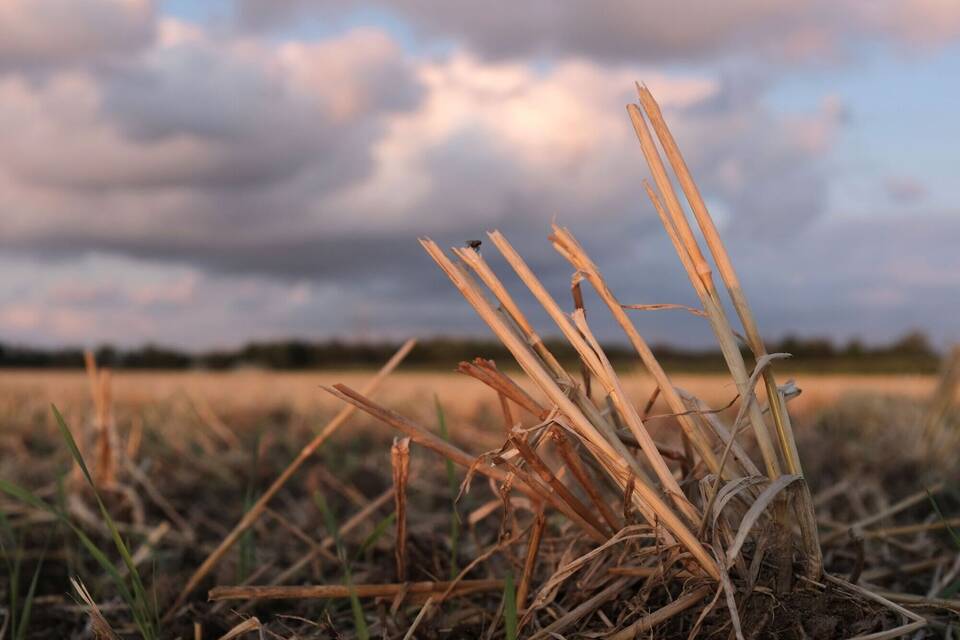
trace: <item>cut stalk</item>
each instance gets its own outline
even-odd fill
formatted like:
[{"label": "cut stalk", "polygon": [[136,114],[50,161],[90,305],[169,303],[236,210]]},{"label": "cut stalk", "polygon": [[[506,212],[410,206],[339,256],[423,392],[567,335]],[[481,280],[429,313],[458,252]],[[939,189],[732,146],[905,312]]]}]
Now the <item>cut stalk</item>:
[{"label": "cut stalk", "polygon": [[574,379],[556,360],[533,329],[531,324],[489,266],[477,252],[461,248],[454,248],[453,252],[473,271],[495,296],[505,314],[516,326],[526,341],[541,358],[546,366],[555,376],[561,386],[572,391],[573,400],[592,424],[599,425],[606,438],[610,438],[610,426],[581,387],[577,385]]},{"label": "cut stalk", "polygon": [[[638,85],[639,96],[645,112],[650,120],[692,210],[743,327],[748,344],[757,360],[767,355],[767,351],[731,260],[718,231],[676,142],[666,123],[659,106],[649,90]],[[789,415],[775,379],[772,369],[767,369],[763,376],[766,392],[780,447],[789,474],[802,476],[803,472]],[[818,576],[822,570],[822,558],[812,510],[812,502],[808,486],[804,481],[799,490],[801,506],[800,520],[808,559],[808,570],[811,577]]]},{"label": "cut stalk", "polygon": [[[696,280],[705,292],[701,297],[706,311],[710,317],[720,346],[732,375],[743,398],[754,391],[744,387],[748,375],[737,345],[725,317],[720,300],[712,279],[712,274],[702,254],[664,167],[662,160],[641,113],[635,105],[628,105],[628,112],[655,183],[662,197],[674,229],[680,242],[689,254],[696,276],[691,273],[690,278],[699,295],[701,291]],[[773,480],[781,474],[780,465],[768,430],[759,408],[755,407],[749,416],[769,477]],[[669,235],[671,229],[665,224]]]},{"label": "cut stalk", "polygon": [[381,407],[345,385],[339,384],[332,388],[326,387],[321,388],[347,402],[356,406],[382,422],[400,431],[419,444],[468,469],[474,469],[480,473],[502,483],[510,481],[518,489],[536,500],[549,503],[571,520],[578,524],[596,541],[600,543],[606,541],[606,536],[550,490],[549,486],[540,483],[538,479],[522,469],[507,463],[510,470],[517,478],[509,479],[510,474],[499,468],[486,465],[477,465],[475,457],[453,445],[397,413]]},{"label": "cut stalk", "polygon": [[[744,329],[747,342],[757,359],[767,354],[765,346],[735,270],[717,229],[681,152],[663,117],[659,106],[647,88],[638,85],[638,91],[643,108],[654,129],[679,182],[716,264]],[[788,474],[803,475],[789,416],[784,403],[779,398],[778,389],[772,369],[764,373],[764,381],[774,423],[777,430],[781,451],[786,463]]]},{"label": "cut stalk", "polygon": [[478,358],[473,363],[461,362],[458,366],[458,371],[476,379],[490,387],[500,395],[509,399],[535,417],[542,420],[546,418],[549,412],[541,406],[523,389],[507,376],[491,366],[487,366],[488,361]]},{"label": "cut stalk", "polygon": [[462,580],[454,585],[450,582],[423,582],[343,585],[264,586],[223,586],[213,588],[209,593],[210,601],[233,600],[319,599],[337,599],[348,598],[352,595],[362,598],[382,598],[394,596],[401,592],[412,594],[435,594],[435,601],[448,589],[453,586],[450,595],[459,596],[482,591],[499,590],[503,588],[504,580],[484,579],[482,580]]}]

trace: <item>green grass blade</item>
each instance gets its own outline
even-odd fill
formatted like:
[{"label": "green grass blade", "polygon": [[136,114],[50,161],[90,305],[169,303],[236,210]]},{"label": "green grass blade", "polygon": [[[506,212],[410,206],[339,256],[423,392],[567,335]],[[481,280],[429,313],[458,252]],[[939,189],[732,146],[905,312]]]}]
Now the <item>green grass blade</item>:
[{"label": "green grass blade", "polygon": [[47,550],[46,545],[40,557],[24,599],[23,607],[19,617],[19,623],[15,628],[13,637],[17,640],[23,640],[27,637],[26,633],[28,629],[32,611],[32,607],[34,600],[39,579]]},{"label": "green grass blade", "polygon": [[[960,550],[960,534],[949,525],[948,521],[942,512],[938,504],[931,493],[928,490],[928,497],[938,517],[944,525],[958,550]],[[940,597],[949,598],[960,592],[960,578],[943,589],[940,594]]]},{"label": "green grass blade", "polygon": [[369,640],[369,631],[366,623],[363,609],[352,583],[352,576],[349,568],[345,568],[345,578],[350,594],[350,602],[353,615],[356,634],[359,640]]},{"label": "green grass blade", "polygon": [[347,560],[347,555],[339,534],[339,527],[335,517],[325,498],[320,492],[316,492],[313,497],[322,513],[329,534],[333,537],[337,552],[344,571],[344,579],[350,594],[350,602],[354,620],[355,632],[359,640],[369,640],[369,633],[362,606],[353,586],[350,566]]},{"label": "green grass blade", "polygon": [[41,500],[35,496],[29,491],[13,483],[0,479],[0,491],[28,505],[51,514],[58,518],[62,523],[71,529],[94,559],[109,576],[119,589],[124,600],[132,603],[132,595],[126,586],[122,578],[113,564],[83,531],[71,522],[64,513]]},{"label": "green grass blade", "polygon": [[513,572],[511,571],[506,574],[504,589],[504,616],[506,640],[516,640],[517,636],[518,620],[516,604],[516,596],[515,592]]},{"label": "green grass blade", "polygon": [[78,448],[70,430],[66,423],[64,418],[55,405],[50,404],[62,436],[67,444],[73,458],[77,463],[81,469],[89,485],[95,489],[95,486],[92,477]]},{"label": "green grass blade", "polygon": [[352,561],[355,562],[370,548],[374,545],[377,541],[387,530],[395,520],[396,514],[392,513],[379,521],[372,532],[365,538],[357,552],[353,556]]},{"label": "green grass blade", "polygon": [[931,493],[928,491],[928,497],[938,517],[944,525],[947,531],[952,538],[956,547],[960,550],[960,535],[949,525],[948,521],[942,512],[938,504]]},{"label": "green grass blade", "polygon": [[[77,575],[75,559],[75,550],[71,545],[69,532],[62,521],[58,520],[57,524],[58,532],[62,535],[67,575]],[[67,503],[65,483],[65,473],[61,471],[57,474],[56,495],[56,501],[55,508],[61,513],[67,513]]]},{"label": "green grass blade", "polygon": [[61,513],[54,509],[49,505],[35,496],[28,490],[6,480],[0,479],[0,490],[15,499],[34,508],[59,515]]},{"label": "green grass blade", "polygon": [[340,539],[339,528],[336,519],[324,496],[319,491],[314,493],[314,500],[321,512],[324,522],[329,534],[333,538],[335,549],[342,564],[345,560],[345,556],[340,556],[343,549]]},{"label": "green grass blade", "polygon": [[[0,548],[0,552],[3,556],[7,569],[9,581],[9,624],[12,629],[17,629],[17,619],[19,608],[19,590],[20,574],[23,548],[18,539],[4,512],[0,509]],[[10,546],[14,551],[7,552],[7,546],[4,542],[5,537],[9,539]]]},{"label": "green grass blade", "polygon": [[[457,511],[456,500],[459,493],[459,485],[454,464],[450,459],[445,459],[446,472],[451,498],[451,507],[452,511],[450,536],[451,556],[450,560],[451,568],[451,579],[455,579],[459,572],[458,561],[460,530],[460,519]],[[443,409],[438,397],[434,396],[438,425],[441,437],[446,441],[450,440]]]},{"label": "green grass blade", "polygon": [[78,465],[92,490],[97,501],[101,516],[109,532],[113,542],[127,569],[131,584],[127,586],[127,581],[120,574],[113,563],[87,535],[71,521],[64,511],[48,504],[26,489],[8,481],[0,479],[0,491],[25,504],[53,515],[76,535],[82,545],[110,579],[122,598],[130,608],[135,623],[144,640],[155,640],[158,634],[159,622],[157,610],[151,606],[141,579],[128,548],[100,496],[87,467],[73,437],[62,416],[56,407],[52,407],[58,426],[74,460]]},{"label": "green grass blade", "polygon": [[[130,577],[132,598],[128,601],[136,623],[142,635],[148,640],[155,638],[159,619],[158,612],[152,609],[148,595],[128,547],[122,538],[116,525],[100,496],[89,470],[63,417],[55,405],[51,405],[57,424],[74,460],[81,469],[86,480],[93,492],[103,521],[109,531],[115,547],[120,555]],[[117,574],[119,581],[115,580],[118,587],[125,586],[125,581]]]}]

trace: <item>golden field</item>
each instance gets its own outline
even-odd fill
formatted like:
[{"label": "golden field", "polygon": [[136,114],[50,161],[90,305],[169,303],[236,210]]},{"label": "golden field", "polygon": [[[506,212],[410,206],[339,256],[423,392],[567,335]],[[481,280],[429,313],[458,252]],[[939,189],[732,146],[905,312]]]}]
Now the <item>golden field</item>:
[{"label": "golden field", "polygon": [[[321,386],[340,382],[359,389],[375,372],[363,370],[297,372],[248,369],[228,372],[132,371],[113,372],[113,399],[118,404],[159,402],[188,391],[203,397],[213,406],[239,410],[245,407],[286,404],[305,412],[331,407],[339,403],[322,391]],[[903,375],[797,374],[782,373],[781,378],[793,378],[803,393],[789,404],[793,411],[804,413],[851,393],[897,394],[915,398],[927,397],[932,391],[936,380],[935,376],[907,374]],[[408,371],[392,373],[377,396],[385,405],[401,402],[405,405],[421,400],[432,402],[434,393],[456,414],[467,415],[478,405],[490,401],[490,391],[476,381],[457,373]],[[8,371],[0,372],[0,399],[29,394],[34,401],[51,402],[68,407],[77,402],[89,402],[90,392],[88,378],[82,370],[55,371],[41,370]],[[712,405],[721,405],[730,401],[736,391],[727,374],[673,374],[673,382]],[[648,375],[627,372],[622,378],[629,393],[636,398],[649,396],[656,384]]]},{"label": "golden field", "polygon": [[[341,402],[327,394],[320,386],[342,383],[359,390],[375,372],[362,370],[295,372],[247,369],[227,372],[193,371],[121,371],[113,373],[113,401],[120,414],[149,405],[162,405],[172,401],[206,404],[218,415],[233,416],[284,408],[302,419],[322,419],[340,408]],[[496,399],[490,390],[475,380],[454,372],[412,371],[399,370],[391,375],[375,395],[383,405],[419,419],[433,421],[435,394],[454,425],[486,422],[496,407]],[[846,396],[866,394],[903,396],[914,399],[925,399],[932,393],[936,380],[934,376],[914,375],[822,375],[802,373],[793,376],[783,373],[782,380],[793,378],[802,393],[790,402],[791,412],[802,419]],[[0,415],[11,415],[10,409],[25,402],[38,408],[56,404],[65,415],[79,417],[90,411],[91,396],[88,378],[83,371],[20,370],[0,372]],[[728,376],[708,374],[680,374],[671,376],[674,383],[715,408],[726,406],[737,393]],[[656,386],[652,378],[642,373],[627,373],[622,377],[628,394],[637,400],[649,397]],[[651,413],[667,413],[666,407],[658,400]],[[519,375],[516,379],[535,395],[535,390]]]}]

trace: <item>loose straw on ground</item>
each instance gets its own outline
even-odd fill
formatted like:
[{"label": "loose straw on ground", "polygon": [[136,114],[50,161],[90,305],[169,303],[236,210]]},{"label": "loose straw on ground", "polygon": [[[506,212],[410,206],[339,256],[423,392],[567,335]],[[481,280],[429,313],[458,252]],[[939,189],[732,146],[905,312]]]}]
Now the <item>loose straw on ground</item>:
[{"label": "loose straw on ground", "polygon": [[397,574],[397,580],[403,583],[406,579],[406,529],[407,522],[406,495],[409,472],[410,445],[410,437],[395,438],[391,451],[396,517],[396,535],[395,550]]},{"label": "loose straw on ground", "polygon": [[499,579],[482,579],[478,580],[461,580],[455,584],[451,582],[416,582],[373,584],[273,586],[222,586],[211,589],[208,596],[210,601],[231,600],[321,599],[350,598],[352,592],[361,598],[392,597],[402,592],[409,594],[434,594],[439,601],[452,585],[449,595],[457,596],[484,591],[503,590],[504,581]]},{"label": "loose straw on ground", "polygon": [[657,625],[690,608],[704,599],[713,590],[708,586],[701,586],[686,594],[646,616],[641,618],[626,628],[611,636],[611,640],[631,640],[648,631]]},{"label": "loose straw on ground", "polygon": [[[165,620],[171,618],[191,593],[241,537],[243,533],[258,520],[271,500],[311,455],[341,426],[349,419],[356,408],[349,405],[344,407],[298,455],[246,513],[234,528],[193,574],[165,616]],[[399,349],[362,390],[368,394],[374,392],[382,382],[403,360],[416,344],[416,339],[409,339]]]}]

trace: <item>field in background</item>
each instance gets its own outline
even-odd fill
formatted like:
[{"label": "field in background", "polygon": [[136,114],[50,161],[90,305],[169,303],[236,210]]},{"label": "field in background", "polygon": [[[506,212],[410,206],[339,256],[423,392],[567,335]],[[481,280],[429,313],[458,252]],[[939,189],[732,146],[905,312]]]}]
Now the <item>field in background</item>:
[{"label": "field in background", "polygon": [[[206,405],[221,417],[242,419],[245,414],[290,411],[295,418],[312,421],[322,420],[340,408],[341,403],[319,387],[340,382],[359,390],[374,373],[367,371],[278,372],[249,369],[229,372],[114,372],[113,377],[113,399],[120,416],[132,409],[175,402]],[[406,372],[401,370],[392,375],[376,396],[386,406],[423,420],[433,420],[435,393],[455,425],[461,423],[483,426],[494,420],[499,425],[499,416],[490,415],[496,408],[495,399],[487,388],[476,381],[456,373]],[[91,404],[89,382],[83,371],[11,370],[0,372],[0,416],[8,416],[0,431],[10,427],[10,417],[22,413],[24,402],[42,411],[53,402],[69,417],[88,416]],[[802,419],[845,396],[862,394],[899,395],[920,399],[928,397],[934,388],[936,377],[921,375],[823,375],[801,373],[792,376],[803,393],[790,402],[791,412]],[[696,395],[716,409],[727,405],[736,393],[730,378],[720,375],[680,374],[672,377],[676,385]],[[648,375],[628,374],[623,379],[632,398],[648,398],[656,385]],[[653,414],[667,411],[659,401],[654,407]]]}]

